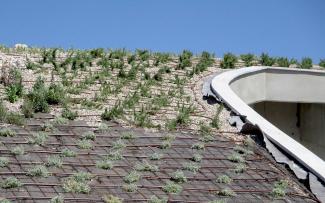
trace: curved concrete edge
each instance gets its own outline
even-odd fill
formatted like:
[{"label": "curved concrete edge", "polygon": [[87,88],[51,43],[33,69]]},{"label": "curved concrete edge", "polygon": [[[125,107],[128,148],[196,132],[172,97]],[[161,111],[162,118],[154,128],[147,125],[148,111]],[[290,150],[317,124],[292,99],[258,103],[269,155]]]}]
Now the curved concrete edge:
[{"label": "curved concrete edge", "polygon": [[[225,72],[221,74],[214,77],[211,83],[211,88],[214,93],[227,105],[237,114],[245,117],[248,122],[259,127],[266,137],[308,169],[320,179],[325,183],[325,162],[320,158],[313,153],[302,145],[280,130],[271,123],[257,113],[240,98],[236,94],[231,88],[230,85],[234,80],[241,76],[249,74],[256,72],[266,71],[267,69],[282,70],[288,70],[287,68],[271,67],[263,67],[257,66],[255,67],[243,68]],[[303,71],[314,72],[322,72],[315,70],[303,70],[295,69],[295,71]]]}]

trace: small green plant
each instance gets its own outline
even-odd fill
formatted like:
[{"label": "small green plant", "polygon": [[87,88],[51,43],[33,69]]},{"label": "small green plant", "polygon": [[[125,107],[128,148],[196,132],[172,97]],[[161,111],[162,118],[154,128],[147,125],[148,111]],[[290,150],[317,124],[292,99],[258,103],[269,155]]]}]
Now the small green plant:
[{"label": "small green plant", "polygon": [[205,146],[204,147],[204,143],[194,143],[191,147],[192,149],[199,150],[204,150]]},{"label": "small green plant", "polygon": [[162,142],[160,146],[161,149],[167,149],[171,147],[171,142],[167,140],[166,140]]},{"label": "small green plant", "polygon": [[24,124],[24,117],[18,113],[16,112],[7,112],[5,119],[5,122],[11,124],[20,125],[20,126]]},{"label": "small green plant", "polygon": [[123,159],[123,157],[120,151],[118,150],[114,151],[109,152],[106,158],[109,160],[114,161]]},{"label": "small green plant", "polygon": [[67,119],[70,120],[75,120],[78,116],[78,112],[76,111],[71,111],[70,109],[66,108],[64,108],[61,115],[62,117]]},{"label": "small green plant", "polygon": [[94,146],[92,146],[92,142],[90,140],[82,139],[77,141],[77,146],[81,149],[90,149]]},{"label": "small green plant", "polygon": [[243,163],[239,163],[237,164],[236,164],[235,168],[232,170],[236,173],[243,173],[247,168],[247,166]]},{"label": "small green plant", "polygon": [[241,146],[237,145],[234,149],[234,151],[235,151],[240,154],[243,154],[244,156],[249,155],[251,155],[255,153],[253,152],[252,151]]},{"label": "small green plant", "polygon": [[217,128],[215,129],[219,129],[220,127],[220,115],[224,107],[224,106],[220,104],[217,109],[217,111],[215,115],[212,119],[211,123],[210,123],[212,127]]},{"label": "small green plant", "polygon": [[321,59],[319,63],[319,66],[325,68],[325,59]]},{"label": "small green plant", "polygon": [[279,67],[289,67],[290,63],[288,59],[289,58],[284,57],[280,57],[276,59],[276,62]]},{"label": "small green plant", "polygon": [[41,128],[43,132],[44,131],[47,132],[52,132],[54,129],[55,131],[55,127],[49,122],[47,122],[43,124]]},{"label": "small green plant", "polygon": [[234,153],[229,156],[228,157],[229,160],[233,162],[240,163],[246,162],[245,161],[245,160],[241,155],[237,153]]},{"label": "small green plant", "polygon": [[286,194],[286,190],[288,185],[288,181],[286,180],[281,180],[279,181],[274,184],[274,188],[272,190],[271,195],[275,198],[280,198],[285,196]]},{"label": "small green plant", "polygon": [[223,189],[217,192],[217,194],[221,196],[225,196],[229,197],[234,196],[236,195],[234,191],[230,189],[226,188],[224,189]]},{"label": "small green plant", "polygon": [[166,203],[169,201],[165,198],[158,198],[158,197],[154,195],[150,197],[150,200],[148,200],[148,203]]},{"label": "small green plant", "polygon": [[106,203],[121,203],[124,201],[118,197],[111,195],[104,195],[103,197],[103,201]]},{"label": "small green plant", "polygon": [[24,148],[21,146],[17,146],[12,149],[11,150],[11,154],[16,155],[16,156],[19,155],[23,155],[24,153]]},{"label": "small green plant", "polygon": [[192,161],[197,162],[201,162],[202,158],[203,157],[199,154],[194,154],[192,158],[191,159]]},{"label": "small green plant", "polygon": [[185,170],[190,171],[194,173],[198,172],[200,168],[200,165],[196,164],[198,163],[189,162],[187,163],[185,163],[182,168]]},{"label": "small green plant", "polygon": [[20,90],[18,89],[16,85],[11,85],[7,87],[6,86],[6,90],[5,88],[6,92],[7,98],[10,103],[14,103],[15,102],[19,99],[19,95],[18,95]]},{"label": "small green plant", "polygon": [[183,183],[187,182],[187,177],[185,176],[183,171],[179,170],[176,171],[172,174],[171,179],[172,180],[177,183]]},{"label": "small green plant", "polygon": [[182,54],[179,57],[179,63],[177,67],[177,69],[185,69],[186,67],[190,67],[192,65],[191,58],[193,55],[193,53],[187,50],[183,50]]},{"label": "small green plant", "polygon": [[107,124],[103,123],[102,123],[98,126],[98,130],[97,128],[98,132],[103,133],[109,130],[109,128]]},{"label": "small green plant", "polygon": [[139,180],[141,176],[137,171],[132,171],[127,175],[123,178],[123,179],[125,183],[133,183],[139,181]]},{"label": "small green plant", "polygon": [[228,184],[232,182],[232,180],[229,176],[225,175],[221,175],[220,177],[219,175],[216,181],[219,183],[221,183]]},{"label": "small green plant", "polygon": [[150,160],[160,160],[162,158],[162,154],[156,153],[157,152],[153,153],[154,154],[150,155]]},{"label": "small green plant", "polygon": [[124,132],[126,133],[122,133],[121,138],[122,139],[128,140],[136,138],[135,137],[135,135],[131,132]]},{"label": "small green plant", "polygon": [[65,92],[63,87],[62,86],[62,85],[51,83],[47,91],[46,100],[48,103],[49,104],[56,104],[63,103],[65,99]]},{"label": "small green plant", "polygon": [[230,53],[226,53],[225,55],[224,53],[223,59],[220,64],[221,68],[226,69],[231,69],[235,68],[235,65],[237,62],[238,61],[237,56],[233,55],[235,54]]},{"label": "small green plant", "polygon": [[244,62],[246,67],[252,66],[253,64],[253,60],[254,62],[255,56],[253,54],[249,53],[248,54],[244,54],[240,55],[240,59]]},{"label": "small green plant", "polygon": [[264,66],[271,66],[275,63],[276,59],[271,57],[266,53],[262,53],[260,57],[260,63]]},{"label": "small green plant", "polygon": [[53,120],[52,121],[53,125],[64,125],[68,124],[68,119],[61,117],[57,117]]},{"label": "small green plant", "polygon": [[126,145],[123,140],[119,139],[118,140],[112,143],[112,149],[116,150],[125,148],[126,146]]},{"label": "small green plant", "polygon": [[12,130],[8,128],[2,128],[0,131],[0,137],[12,137],[16,135],[15,131]]},{"label": "small green plant", "polygon": [[62,195],[58,195],[56,196],[52,198],[51,197],[50,203],[64,203],[64,197]]},{"label": "small green plant", "polygon": [[56,155],[51,155],[53,156],[49,156],[48,159],[47,164],[45,164],[49,167],[56,167],[61,168],[63,164],[63,162],[60,156]]},{"label": "small green plant", "polygon": [[181,192],[182,190],[182,186],[171,181],[168,181],[164,187],[163,185],[163,191],[169,194],[177,194]]},{"label": "small green plant", "polygon": [[74,173],[72,176],[73,179],[79,182],[83,182],[91,180],[93,176],[91,173],[81,171],[81,172]]},{"label": "small green plant", "polygon": [[121,187],[127,192],[131,192],[132,193],[137,191],[138,187],[136,184],[130,183],[132,184],[126,184]]},{"label": "small green plant", "polygon": [[255,148],[255,141],[249,136],[247,136],[244,141],[245,142],[243,142],[246,147],[251,148]]},{"label": "small green plant", "polygon": [[96,167],[102,169],[106,170],[111,169],[113,168],[113,164],[112,161],[105,159],[106,160],[101,160],[96,162]]},{"label": "small green plant", "polygon": [[8,189],[20,187],[22,186],[22,184],[17,178],[13,177],[9,177],[7,178],[3,181],[1,182],[0,187],[4,189]]},{"label": "small green plant", "polygon": [[89,140],[95,140],[96,136],[93,132],[89,131],[87,132],[86,132],[82,135],[82,139]]},{"label": "small green plant", "polygon": [[6,157],[0,157],[0,167],[2,168],[8,166],[9,162],[9,159]]},{"label": "small green plant", "polygon": [[51,174],[50,173],[47,168],[43,165],[36,165],[36,166],[28,170],[27,174],[28,176],[37,177],[47,177]]},{"label": "small green plant", "polygon": [[305,69],[309,69],[312,68],[313,64],[312,63],[312,59],[307,57],[306,57],[302,59],[301,64],[301,68]]},{"label": "small green plant", "polygon": [[155,172],[159,170],[158,166],[150,164],[146,161],[141,162],[143,163],[139,163],[135,165],[135,169],[139,171],[146,171]]},{"label": "small green plant", "polygon": [[73,178],[69,178],[65,180],[63,184],[63,188],[65,192],[80,193],[88,194],[89,193],[91,189],[87,182],[79,181],[78,181]]},{"label": "small green plant", "polygon": [[76,157],[77,154],[75,154],[77,153],[72,150],[66,148],[62,150],[61,155],[64,157]]},{"label": "small green plant", "polygon": [[161,139],[165,141],[170,141],[170,142],[175,140],[176,136],[172,134],[166,134],[168,135],[164,135]]},{"label": "small green plant", "polygon": [[26,98],[25,100],[24,98],[24,101],[21,107],[21,110],[23,114],[25,117],[26,118],[32,118],[34,115],[33,103],[32,102],[30,99]]},{"label": "small green plant", "polygon": [[43,146],[47,140],[48,139],[48,135],[44,132],[40,132],[33,134],[32,137],[28,138],[28,142],[29,144],[33,144]]}]

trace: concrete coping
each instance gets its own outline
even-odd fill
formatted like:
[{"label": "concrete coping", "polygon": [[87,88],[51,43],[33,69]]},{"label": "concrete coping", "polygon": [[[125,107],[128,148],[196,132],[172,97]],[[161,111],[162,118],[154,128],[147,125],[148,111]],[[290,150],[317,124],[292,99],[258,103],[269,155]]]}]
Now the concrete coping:
[{"label": "concrete coping", "polygon": [[[308,169],[325,183],[325,162],[320,158],[301,144],[283,132],[256,112],[235,93],[231,86],[232,83],[246,77],[250,77],[256,75],[256,74],[272,72],[272,74],[291,74],[301,74],[308,75],[317,75],[325,78],[325,72],[317,70],[306,70],[286,68],[254,66],[252,67],[237,69],[225,72],[214,77],[211,84],[211,88],[214,93],[237,114],[245,117],[248,122],[260,128],[264,135],[275,144],[295,159],[301,164]],[[264,84],[255,84],[255,87],[266,88]],[[267,80],[266,76],[263,80]],[[324,88],[324,83],[322,85]],[[299,90],[297,90],[298,94]]]}]

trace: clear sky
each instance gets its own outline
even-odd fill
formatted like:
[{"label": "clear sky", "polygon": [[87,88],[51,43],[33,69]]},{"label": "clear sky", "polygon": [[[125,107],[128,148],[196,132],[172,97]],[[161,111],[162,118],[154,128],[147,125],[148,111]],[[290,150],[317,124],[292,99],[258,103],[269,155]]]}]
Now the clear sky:
[{"label": "clear sky", "polygon": [[114,0],[20,0],[1,0],[0,7],[0,44],[11,46],[17,43],[25,43],[29,45],[41,47],[86,48],[126,48],[132,50],[136,48],[145,48],[154,51],[162,51],[179,52],[184,49],[188,49],[196,53],[206,50],[214,53],[218,56],[222,56],[226,52],[232,52],[238,54],[251,52],[259,55],[262,52],[267,52],[273,56],[283,56],[299,58],[306,56],[312,57],[316,62],[321,58],[325,58],[325,0]]}]

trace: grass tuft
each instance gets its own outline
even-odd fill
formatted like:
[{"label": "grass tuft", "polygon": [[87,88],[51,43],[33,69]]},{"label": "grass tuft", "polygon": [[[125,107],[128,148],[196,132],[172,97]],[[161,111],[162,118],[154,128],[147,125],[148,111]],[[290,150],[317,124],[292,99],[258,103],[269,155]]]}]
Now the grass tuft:
[{"label": "grass tuft", "polygon": [[22,184],[17,178],[13,177],[9,177],[7,178],[3,181],[1,182],[0,187],[4,189],[8,189],[20,187],[22,186]]},{"label": "grass tuft", "polygon": [[182,190],[182,186],[178,184],[171,181],[168,181],[164,187],[163,185],[163,191],[169,194],[179,194]]}]

